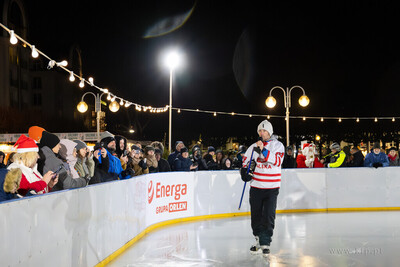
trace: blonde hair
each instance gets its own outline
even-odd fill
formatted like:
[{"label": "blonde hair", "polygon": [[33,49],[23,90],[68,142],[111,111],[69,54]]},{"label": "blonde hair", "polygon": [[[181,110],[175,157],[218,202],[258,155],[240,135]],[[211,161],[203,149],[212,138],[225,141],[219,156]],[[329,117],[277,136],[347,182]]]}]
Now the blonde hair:
[{"label": "blonde hair", "polygon": [[19,162],[29,168],[33,168],[39,158],[39,154],[36,152],[26,152],[24,153],[18,153],[14,155],[13,160],[15,162]]},{"label": "blonde hair", "polygon": [[18,189],[20,185],[20,182],[22,177],[22,173],[20,169],[16,168],[15,169],[11,169],[7,174],[5,178],[4,184],[3,186],[4,192],[9,193],[15,193]]}]

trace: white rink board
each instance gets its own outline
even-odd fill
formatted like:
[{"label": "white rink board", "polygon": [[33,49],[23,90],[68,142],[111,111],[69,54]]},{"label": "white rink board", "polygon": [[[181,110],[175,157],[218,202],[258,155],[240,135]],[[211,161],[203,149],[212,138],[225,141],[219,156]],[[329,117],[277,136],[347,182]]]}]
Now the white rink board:
[{"label": "white rink board", "polygon": [[[243,186],[238,170],[234,171],[211,171],[162,173],[145,175],[132,179],[101,184],[8,202],[0,204],[0,235],[3,241],[0,245],[0,258],[3,266],[92,266],[98,263],[121,247],[152,224],[166,220],[186,217],[226,213],[249,212],[248,196],[249,188],[248,183],[241,210],[237,211]],[[278,199],[277,210],[343,208],[384,207],[400,207],[400,167],[388,167],[386,168],[299,169],[282,170],[282,185]],[[175,205],[172,212],[166,210],[158,214],[154,212],[157,206],[168,206],[176,202],[186,202],[186,205]],[[153,183],[153,201],[149,203],[150,194],[149,183]],[[157,183],[160,183],[159,199],[157,196]],[[172,194],[172,184],[175,192],[180,191],[179,196]],[[186,184],[186,193],[182,192],[182,184]],[[161,196],[161,186],[165,187],[165,194]],[[179,183],[181,188],[175,189]],[[166,189],[169,184],[170,192]]]}]

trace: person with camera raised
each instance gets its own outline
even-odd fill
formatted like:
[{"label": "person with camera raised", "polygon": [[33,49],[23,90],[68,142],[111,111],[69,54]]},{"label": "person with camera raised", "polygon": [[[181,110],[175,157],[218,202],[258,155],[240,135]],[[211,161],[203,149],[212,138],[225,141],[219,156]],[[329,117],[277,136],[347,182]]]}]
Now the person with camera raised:
[{"label": "person with camera raised", "polygon": [[142,152],[141,148],[136,145],[132,145],[131,149],[130,156],[131,159],[129,164],[132,169],[133,169],[135,174],[134,175],[136,176],[149,173],[149,169],[147,166],[147,160],[145,157],[143,160],[142,156]]},{"label": "person with camera raised", "polygon": [[126,155],[122,155],[120,160],[118,157],[114,156],[116,149],[116,141],[114,137],[110,136],[109,136],[102,139],[101,138],[101,143],[103,143],[103,147],[106,149],[107,153],[106,157],[102,158],[102,161],[108,161],[109,169],[108,168],[108,173],[115,174],[117,175],[119,179],[127,179],[133,177],[134,173],[134,172],[131,168],[127,168],[124,170],[121,163],[121,159],[122,159],[128,163],[128,159]]}]

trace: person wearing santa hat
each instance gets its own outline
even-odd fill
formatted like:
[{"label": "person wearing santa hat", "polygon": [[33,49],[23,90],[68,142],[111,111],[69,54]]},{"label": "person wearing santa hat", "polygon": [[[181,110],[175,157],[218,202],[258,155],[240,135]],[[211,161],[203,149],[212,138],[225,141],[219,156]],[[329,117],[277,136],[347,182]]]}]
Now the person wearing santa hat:
[{"label": "person wearing santa hat", "polygon": [[33,139],[26,136],[22,134],[17,141],[14,146],[16,153],[13,158],[14,162],[8,166],[8,170],[20,169],[22,173],[21,180],[19,185],[18,192],[20,195],[25,196],[29,194],[43,194],[49,192],[58,181],[58,176],[51,171],[49,171],[42,176],[37,169],[37,161],[39,158],[39,149],[36,143]]}]

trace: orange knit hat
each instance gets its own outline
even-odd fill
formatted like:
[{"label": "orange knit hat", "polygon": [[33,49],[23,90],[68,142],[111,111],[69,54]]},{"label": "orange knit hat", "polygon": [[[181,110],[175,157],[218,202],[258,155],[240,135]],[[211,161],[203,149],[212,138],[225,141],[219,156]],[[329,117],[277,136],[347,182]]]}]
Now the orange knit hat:
[{"label": "orange knit hat", "polygon": [[37,142],[39,142],[42,137],[42,134],[45,129],[38,126],[33,126],[29,128],[28,133],[29,137],[33,139]]}]

